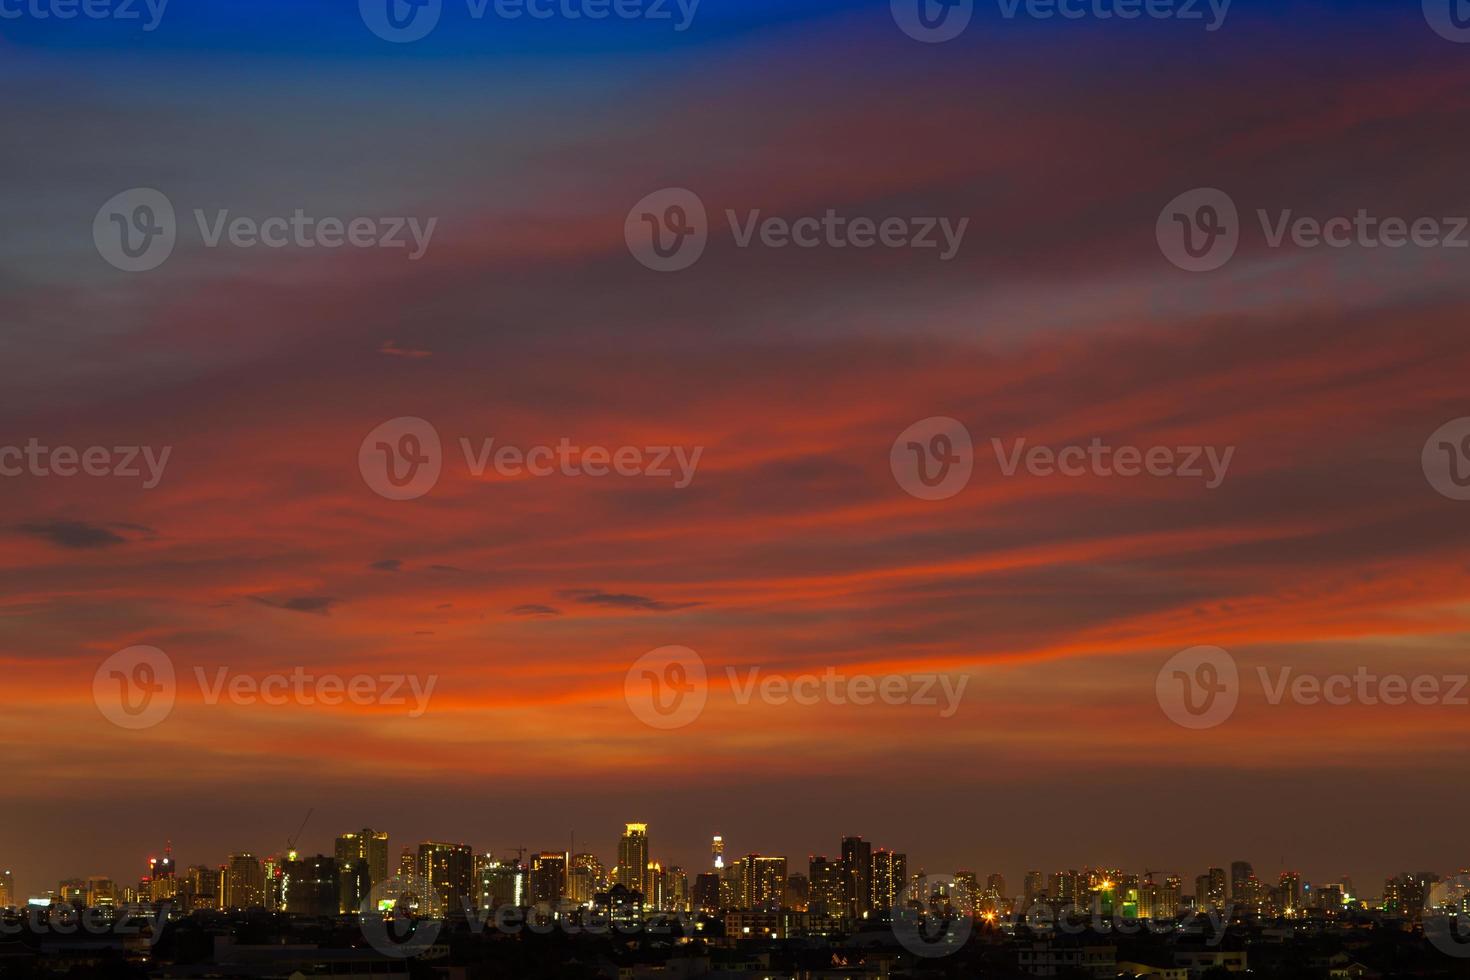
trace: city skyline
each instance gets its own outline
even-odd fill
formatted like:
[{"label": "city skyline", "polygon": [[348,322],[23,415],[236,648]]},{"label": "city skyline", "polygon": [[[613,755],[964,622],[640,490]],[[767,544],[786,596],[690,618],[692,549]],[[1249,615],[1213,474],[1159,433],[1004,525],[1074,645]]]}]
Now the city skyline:
[{"label": "city skyline", "polygon": [[[1375,901],[1384,898],[1378,887],[1402,876],[1428,874],[1449,878],[1470,873],[1470,860],[1437,867],[1405,866],[1382,878],[1358,878],[1346,873],[1313,876],[1285,863],[1279,869],[1263,861],[1259,874],[1254,869],[1257,862],[1237,857],[1193,868],[1154,870],[1141,865],[1133,872],[1128,864],[1094,860],[1062,866],[1029,864],[1020,874],[977,865],[928,866],[901,846],[889,846],[857,834],[834,837],[832,846],[802,855],[781,851],[725,850],[732,838],[727,834],[712,834],[713,850],[707,845],[703,863],[688,863],[665,858],[651,842],[656,840],[647,822],[629,822],[625,834],[604,852],[582,840],[576,847],[553,852],[522,845],[500,848],[478,847],[471,841],[434,843],[444,838],[398,839],[378,828],[362,828],[386,842],[386,850],[369,858],[365,845],[358,845],[359,831],[346,831],[332,836],[334,847],[312,848],[309,833],[288,849],[234,848],[220,861],[200,860],[197,855],[178,861],[171,840],[140,863],[138,877],[92,871],[63,874],[47,884],[103,878],[120,888],[133,886],[145,867],[150,872],[161,859],[174,875],[200,867],[226,871],[235,855],[244,855],[258,862],[335,855],[341,865],[344,842],[352,842],[351,850],[381,872],[372,876],[375,883],[394,877],[399,856],[427,847],[462,847],[478,863],[483,857],[511,863],[529,874],[527,904],[534,904],[535,855],[555,855],[561,863],[558,874],[567,889],[572,889],[570,857],[585,855],[611,858],[598,864],[607,870],[606,885],[621,884],[638,891],[650,890],[645,875],[650,867],[683,871],[691,885],[698,874],[738,867],[745,858],[780,859],[791,875],[805,875],[809,863],[825,858],[841,869],[850,859],[846,844],[856,840],[864,847],[859,864],[877,871],[875,860],[886,854],[897,854],[901,879],[918,874],[947,877],[959,873],[970,873],[979,881],[1008,883],[999,893],[1010,900],[1029,896],[1034,875],[1039,874],[1045,890],[1053,891],[1052,881],[1055,875],[1113,869],[1138,877],[1179,878],[1185,894],[1192,894],[1200,880],[1218,870],[1223,875],[1220,896],[1241,900],[1240,878],[1243,874],[1266,889],[1291,877],[1298,887],[1355,886],[1354,900]],[[29,889],[7,869],[5,873],[16,906],[55,889]],[[645,856],[645,867],[632,876],[620,861],[622,854]],[[647,844],[627,850],[628,830],[639,828]],[[849,896],[849,900],[864,904],[867,900]],[[890,896],[902,890],[892,885]]]}]

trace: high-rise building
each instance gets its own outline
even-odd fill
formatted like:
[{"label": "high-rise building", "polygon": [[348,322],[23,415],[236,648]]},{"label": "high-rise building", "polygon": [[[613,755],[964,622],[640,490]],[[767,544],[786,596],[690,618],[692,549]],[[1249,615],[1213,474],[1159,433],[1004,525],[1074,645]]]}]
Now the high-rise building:
[{"label": "high-rise building", "polygon": [[696,912],[713,915],[722,911],[721,892],[721,875],[714,871],[700,873],[696,878],[693,888],[692,903]]},{"label": "high-rise building", "polygon": [[846,905],[845,914],[854,920],[866,917],[872,907],[872,889],[871,885],[872,855],[871,844],[859,837],[843,837],[841,842],[842,864]]},{"label": "high-rise building", "polygon": [[1161,900],[1160,918],[1173,918],[1180,914],[1182,899],[1182,878],[1175,874],[1169,874],[1165,879]]},{"label": "high-rise building", "polygon": [[662,912],[685,912],[689,910],[690,900],[690,884],[687,872],[681,866],[672,866],[665,869]]},{"label": "high-rise building", "polygon": [[[216,909],[220,907],[221,876],[218,868],[202,865],[188,867],[186,872],[184,886],[180,891],[180,897],[183,901],[183,907],[192,910]],[[88,879],[89,897],[93,891],[92,883],[99,879]]]},{"label": "high-rise building", "polygon": [[[92,908],[108,908],[117,906],[117,887],[115,883],[110,877],[102,876],[92,876],[87,879],[87,905]],[[5,904],[0,901],[0,908]]]},{"label": "high-rise building", "polygon": [[530,899],[532,904],[545,904],[555,907],[567,894],[568,859],[565,853],[544,851],[532,857],[529,871]]},{"label": "high-rise building", "polygon": [[1032,870],[1025,873],[1023,884],[1022,907],[1028,909],[1045,894],[1045,877],[1040,870]]},{"label": "high-rise building", "polygon": [[1294,914],[1302,907],[1302,896],[1301,877],[1299,873],[1290,871],[1282,871],[1279,880],[1282,910],[1288,914]]},{"label": "high-rise building", "polygon": [[423,893],[420,897],[420,908],[437,917],[454,912],[463,912],[477,895],[474,852],[469,845],[438,842],[423,842],[418,846],[417,877],[422,884]]},{"label": "high-rise building", "polygon": [[1086,890],[1085,880],[1080,872],[1073,870],[1054,872],[1051,878],[1050,896],[1065,907],[1075,906],[1080,902]]},{"label": "high-rise building", "polygon": [[824,856],[810,856],[809,861],[809,910],[815,913],[834,916],[843,916],[847,908],[845,881],[841,863],[832,861]]},{"label": "high-rise building", "polygon": [[1223,868],[1210,868],[1206,874],[1196,878],[1196,902],[1199,910],[1204,911],[1211,909],[1224,909],[1227,903],[1226,876]]},{"label": "high-rise building", "polygon": [[744,895],[743,874],[744,862],[736,860],[721,871],[720,902],[722,909],[738,909],[742,906]]},{"label": "high-rise building", "polygon": [[1259,883],[1249,861],[1236,861],[1231,863],[1230,876],[1230,900],[1237,906],[1242,908],[1255,905],[1260,901]]},{"label": "high-rise building", "polygon": [[870,910],[880,912],[898,908],[904,902],[908,881],[906,855],[880,848],[872,852],[870,877]]},{"label": "high-rise building", "polygon": [[478,891],[477,903],[480,910],[496,910],[504,908],[520,908],[528,905],[528,890],[525,869],[516,862],[499,861],[487,854],[476,860]]},{"label": "high-rise building", "polygon": [[715,835],[712,839],[712,867],[716,869],[723,869],[725,865],[724,858],[725,845],[722,835]]},{"label": "high-rise building", "polygon": [[419,864],[415,851],[409,847],[403,847],[400,852],[394,887],[396,903],[402,903],[410,908],[419,908],[423,899],[424,889],[419,873]]},{"label": "high-rise building", "polygon": [[1421,920],[1433,885],[1439,881],[1439,875],[1427,873],[1406,873],[1394,878],[1387,879],[1384,886],[1383,911],[1387,915],[1417,922]]},{"label": "high-rise building", "polygon": [[335,855],[342,877],[341,896],[342,912],[346,913],[360,910],[363,903],[369,900],[372,889],[386,882],[388,877],[388,834],[365,828],[359,832],[343,834],[335,839]]},{"label": "high-rise building", "polygon": [[598,892],[607,889],[606,872],[600,860],[593,854],[583,853],[572,856],[568,876],[568,897],[580,907],[591,907]]},{"label": "high-rise building", "polygon": [[[968,870],[955,871],[951,897],[951,903],[956,911],[968,917],[974,917],[979,912],[980,890],[976,873]],[[909,896],[911,901],[919,896]]]},{"label": "high-rise building", "polygon": [[741,877],[743,889],[741,908],[746,910],[769,911],[780,911],[787,875],[787,861],[785,857],[764,856],[752,854],[742,860]]},{"label": "high-rise building", "polygon": [[228,909],[246,909],[266,906],[266,882],[263,864],[252,853],[231,854],[225,878],[223,899]]},{"label": "high-rise building", "polygon": [[12,870],[0,870],[0,909],[15,907],[15,889]]},{"label": "high-rise building", "polygon": [[335,858],[323,855],[290,857],[282,865],[282,891],[286,912],[306,916],[336,916],[340,907],[340,872]]},{"label": "high-rise building", "polygon": [[614,874],[614,884],[621,885],[629,891],[646,896],[649,889],[648,875],[649,855],[648,825],[644,823],[627,823],[618,848],[618,864]]},{"label": "high-rise building", "polygon": [[149,900],[155,903],[173,900],[178,894],[178,880],[170,842],[166,844],[165,852],[163,858],[149,858],[149,872],[147,876]]}]

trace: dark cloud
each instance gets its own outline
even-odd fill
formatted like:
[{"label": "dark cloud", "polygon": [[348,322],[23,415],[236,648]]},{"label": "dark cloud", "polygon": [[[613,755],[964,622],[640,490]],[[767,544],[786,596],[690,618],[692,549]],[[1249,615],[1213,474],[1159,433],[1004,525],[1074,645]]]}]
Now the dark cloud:
[{"label": "dark cloud", "polygon": [[[96,549],[127,543],[128,539],[116,533],[107,526],[97,525],[79,521],[51,521],[21,524],[15,528],[20,532],[44,539],[61,547],[77,549]],[[129,530],[129,525],[112,525]]]},{"label": "dark cloud", "polygon": [[309,596],[292,598],[284,600],[275,600],[257,596],[250,596],[252,600],[260,604],[270,607],[294,612],[321,615],[328,615],[331,608],[339,603],[338,599],[331,597]]},{"label": "dark cloud", "polygon": [[599,590],[563,590],[558,594],[562,597],[577,603],[609,607],[660,612],[674,611],[699,605],[699,603],[671,603],[633,594],[606,593]]},{"label": "dark cloud", "polygon": [[562,613],[556,608],[540,604],[522,604],[509,609],[510,614],[518,616],[558,616]]},{"label": "dark cloud", "polygon": [[401,560],[395,559],[388,559],[372,563],[369,567],[375,570],[387,572],[396,572],[400,570],[403,564]]}]

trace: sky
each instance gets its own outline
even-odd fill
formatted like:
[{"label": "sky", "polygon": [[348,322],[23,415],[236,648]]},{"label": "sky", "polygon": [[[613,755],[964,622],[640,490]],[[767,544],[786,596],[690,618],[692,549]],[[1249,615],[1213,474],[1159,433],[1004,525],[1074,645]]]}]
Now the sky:
[{"label": "sky", "polygon": [[[1437,33],[1418,4],[1235,2],[1224,21],[1043,19],[978,2],[965,32],[941,44],[909,37],[884,0],[704,0],[690,20],[508,20],[447,0],[432,34],[403,44],[376,37],[353,3],[173,0],[158,20],[60,20],[0,2],[0,77],[6,84],[0,194],[0,446],[168,448],[160,476],[0,476],[0,660],[6,684],[0,854],[26,895],[90,873],[132,880],[169,839],[181,865],[280,851],[310,809],[303,851],[362,826],[489,849],[589,847],[611,863],[623,822],[647,821],[655,859],[702,870],[716,832],[734,853],[833,854],[846,833],[909,853],[911,866],[1007,875],[1091,865],[1197,873],[1239,859],[1378,892],[1387,874],[1463,867],[1468,707],[1459,704],[1307,704],[1270,696],[1283,676],[1467,674],[1470,503],[1439,492],[1422,462],[1426,439],[1467,411],[1467,252],[1450,247],[1272,246],[1277,217],[1453,218],[1470,212],[1464,176],[1470,49]],[[1230,449],[1224,478],[1006,473],[1002,453],[1024,445]],[[852,217],[967,221],[959,249],[741,246],[749,220]],[[209,684],[295,673],[411,678],[434,688],[422,713],[402,704],[210,703]],[[941,677],[964,690],[959,706],[741,703],[746,677]],[[300,211],[315,219],[435,222],[426,248],[243,248],[209,230]],[[470,465],[492,445],[698,451],[692,477],[504,473]],[[1177,267],[1155,237],[1167,204],[1195,188],[1220,188],[1239,208],[1239,247],[1227,265],[1202,274]],[[108,657],[141,644],[164,652],[178,675],[172,712],[151,728],[125,729],[100,710],[93,680]],[[93,235],[110,199],[137,187],[158,190],[178,213],[173,253],[149,272],[118,269]],[[704,711],[674,730],[645,725],[626,692],[639,657],[670,645],[694,650],[709,672]],[[890,450],[911,425],[953,418],[974,440],[973,476],[954,496],[930,501],[908,492]],[[1158,677],[1174,655],[1201,646],[1222,648],[1239,668],[1238,707],[1214,728],[1171,721]],[[706,250],[683,271],[650,269],[629,245],[642,199],[672,187],[692,192],[708,211]],[[439,481],[416,500],[389,500],[366,474],[382,424],[422,418],[443,443]]]}]

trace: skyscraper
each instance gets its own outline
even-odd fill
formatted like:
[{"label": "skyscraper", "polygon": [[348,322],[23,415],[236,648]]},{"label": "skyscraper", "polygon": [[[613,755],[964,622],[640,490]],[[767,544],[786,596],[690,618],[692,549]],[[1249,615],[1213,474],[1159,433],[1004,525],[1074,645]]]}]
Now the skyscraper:
[{"label": "skyscraper", "polygon": [[1294,913],[1302,907],[1302,900],[1301,876],[1297,872],[1285,871],[1280,874],[1279,883],[1283,910]]},{"label": "skyscraper", "polygon": [[618,854],[618,864],[614,877],[614,883],[646,896],[648,891],[649,840],[647,823],[628,823],[619,843]]},{"label": "skyscraper", "polygon": [[12,871],[7,869],[0,872],[0,909],[9,908],[15,906],[15,889]]},{"label": "skyscraper", "polygon": [[417,875],[423,889],[419,908],[436,916],[465,911],[477,893],[474,877],[475,862],[473,851],[469,845],[438,842],[422,842],[418,848]]},{"label": "skyscraper", "polygon": [[1027,909],[1042,896],[1045,890],[1045,878],[1042,872],[1038,870],[1026,871],[1023,882],[1023,894],[1022,899],[1023,909]]},{"label": "skyscraper", "polygon": [[717,914],[722,911],[720,874],[712,871],[700,873],[696,878],[691,899],[695,911],[707,914]]},{"label": "skyscraper", "polygon": [[532,904],[545,904],[555,907],[567,894],[568,859],[564,853],[544,851],[532,857],[529,871],[530,899]]},{"label": "skyscraper", "polygon": [[516,862],[499,861],[487,854],[476,860],[476,869],[478,890],[477,907],[482,910],[496,910],[504,908],[520,908],[527,904],[528,891],[525,870]]},{"label": "skyscraper", "polygon": [[787,859],[783,857],[762,856],[753,854],[742,860],[742,884],[744,892],[741,907],[748,910],[779,911],[784,894],[787,874]]},{"label": "skyscraper", "polygon": [[716,869],[721,869],[725,866],[723,857],[725,848],[723,837],[719,834],[712,837],[712,867]]},{"label": "skyscraper", "polygon": [[343,913],[359,910],[363,902],[368,899],[371,889],[386,882],[388,877],[388,834],[376,832],[368,827],[359,832],[343,834],[335,839],[335,857],[342,875],[341,900]]},{"label": "skyscraper", "polygon": [[845,914],[852,919],[863,919],[872,908],[872,889],[871,885],[872,863],[872,845],[859,837],[843,837],[841,842],[842,864],[846,903]]},{"label": "skyscraper", "polygon": [[907,884],[907,870],[906,855],[881,848],[872,853],[870,881],[870,911],[884,911],[896,908],[903,902]]},{"label": "skyscraper", "polygon": [[335,916],[340,909],[340,872],[335,858],[318,855],[287,860],[282,865],[282,881],[283,899],[287,913],[308,916]]},{"label": "skyscraper", "polygon": [[844,915],[847,905],[842,866],[839,862],[834,862],[823,856],[810,856],[809,861],[809,910],[816,913],[834,916]]},{"label": "skyscraper", "polygon": [[579,906],[591,907],[597,892],[606,890],[606,872],[601,862],[594,854],[582,853],[572,856],[568,876],[568,897]]},{"label": "skyscraper", "polygon": [[1260,898],[1257,878],[1249,861],[1236,861],[1231,863],[1230,878],[1230,899],[1236,906],[1250,906],[1256,904]]},{"label": "skyscraper", "polygon": [[253,854],[246,852],[230,856],[224,888],[224,899],[227,908],[244,909],[264,907],[266,903],[264,870],[261,862]]}]

